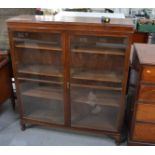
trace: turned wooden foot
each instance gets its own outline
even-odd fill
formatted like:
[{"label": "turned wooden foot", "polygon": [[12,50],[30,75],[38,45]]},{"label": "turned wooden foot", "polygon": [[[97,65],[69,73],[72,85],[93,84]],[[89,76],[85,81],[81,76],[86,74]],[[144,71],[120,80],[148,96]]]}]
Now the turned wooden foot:
[{"label": "turned wooden foot", "polygon": [[115,143],[116,145],[120,145],[122,141],[121,136],[117,136],[116,138],[115,136]]},{"label": "turned wooden foot", "polygon": [[23,132],[26,128],[26,125],[24,124],[21,125],[21,129]]}]

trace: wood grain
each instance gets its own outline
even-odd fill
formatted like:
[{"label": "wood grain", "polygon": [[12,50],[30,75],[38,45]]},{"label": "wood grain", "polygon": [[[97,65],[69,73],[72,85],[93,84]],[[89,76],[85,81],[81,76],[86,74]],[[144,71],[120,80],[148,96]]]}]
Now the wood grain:
[{"label": "wood grain", "polygon": [[132,139],[136,141],[146,142],[150,142],[155,143],[155,125],[151,124],[143,123],[136,123],[134,130],[133,138]]}]

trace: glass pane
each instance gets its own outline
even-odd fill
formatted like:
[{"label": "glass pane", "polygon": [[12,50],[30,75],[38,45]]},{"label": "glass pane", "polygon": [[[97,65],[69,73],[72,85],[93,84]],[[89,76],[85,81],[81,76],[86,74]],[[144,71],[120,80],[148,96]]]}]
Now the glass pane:
[{"label": "glass pane", "polygon": [[60,124],[64,124],[64,112],[63,89],[64,85],[63,80],[63,56],[61,36],[60,34],[49,33],[21,32],[14,32],[14,42],[16,54],[17,74],[19,82],[20,89],[22,102],[24,111],[24,116],[30,118],[43,121]]},{"label": "glass pane", "polygon": [[120,99],[120,93],[116,91],[108,90],[110,91],[105,90],[101,90],[90,88],[82,88],[84,87],[78,88],[72,87],[71,89],[71,93],[72,113],[71,112],[72,120],[72,126],[78,127],[82,127],[95,129],[104,130],[116,130],[116,123],[117,115]]},{"label": "glass pane", "polygon": [[76,127],[91,128],[100,130],[104,130],[117,131],[118,125],[118,113],[120,109],[121,96],[123,75],[125,53],[127,44],[127,38],[122,38],[94,36],[86,36],[76,35],[71,37],[71,71],[70,75],[71,87],[71,117],[72,126]]},{"label": "glass pane", "polygon": [[18,72],[20,73],[31,74],[49,76],[60,76],[63,71],[62,64],[62,56],[61,39],[60,34],[40,33],[17,32],[16,32],[14,35],[14,39],[16,51],[16,57],[18,65]]},{"label": "glass pane", "polygon": [[64,124],[64,121],[63,116],[64,118],[63,111],[63,91],[62,86],[59,85],[41,82],[31,82],[26,80],[20,79],[19,78],[20,83],[21,97],[23,101],[24,116],[29,118],[44,121],[59,124]]}]

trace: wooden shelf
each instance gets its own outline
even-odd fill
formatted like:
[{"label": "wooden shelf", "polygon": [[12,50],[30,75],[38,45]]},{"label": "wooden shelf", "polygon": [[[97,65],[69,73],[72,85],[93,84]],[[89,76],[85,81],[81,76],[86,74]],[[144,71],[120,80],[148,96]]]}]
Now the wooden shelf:
[{"label": "wooden shelf", "polygon": [[[91,111],[87,113],[80,113],[82,114],[74,112],[72,114],[72,127],[88,128],[91,129],[105,130],[112,131],[117,131],[117,123],[116,125],[117,120],[117,116],[118,108],[112,107],[108,108],[110,107],[106,107],[101,109],[103,110],[98,114],[92,114]],[[82,112],[82,108],[81,106],[81,110]]]},{"label": "wooden shelf", "polygon": [[86,80],[90,80],[104,82],[111,82],[118,83],[122,83],[122,79],[121,75],[118,74],[118,75],[114,73],[110,72],[103,73],[96,71],[74,71],[73,73],[72,71],[71,78],[73,79]]},{"label": "wooden shelf", "polygon": [[122,88],[120,87],[113,87],[101,86],[93,85],[79,84],[73,84],[72,82],[71,87],[77,87],[81,88],[79,87],[86,88],[94,89],[105,90],[109,90],[122,91]]},{"label": "wooden shelf", "polygon": [[93,54],[97,54],[112,55],[125,56],[125,50],[117,49],[113,49],[107,48],[99,49],[95,48],[97,49],[71,49],[71,52],[78,53],[84,53]]},{"label": "wooden shelf", "polygon": [[[119,107],[120,105],[120,99],[121,93],[115,92],[115,93],[111,91],[110,92],[108,91],[101,91],[98,93],[93,93],[93,97],[92,99],[92,95],[89,91],[89,93],[85,91],[76,91],[75,89],[76,93],[75,92],[71,93],[71,97],[73,102],[81,103],[86,104],[90,105],[88,106],[97,105],[104,106]],[[74,91],[73,89],[72,91]]]},{"label": "wooden shelf", "polygon": [[31,43],[19,43],[15,44],[15,47],[18,48],[22,48],[33,49],[44,50],[48,50],[57,52],[58,50],[58,52],[62,51],[62,49],[58,47],[53,47],[53,45],[45,44],[41,43],[37,44]]},{"label": "wooden shelf", "polygon": [[22,74],[26,74],[37,75],[42,76],[57,77],[63,77],[63,73],[60,72],[60,68],[58,67],[53,67],[50,65],[20,65],[18,71],[18,73]]},{"label": "wooden shelf", "polygon": [[39,40],[28,38],[29,39],[23,38],[18,38],[14,37],[13,39],[15,42],[22,43],[32,43],[39,44],[39,43],[43,44],[56,45],[58,44],[58,41],[54,41],[50,40],[52,41],[43,40]]},{"label": "wooden shelf", "polygon": [[63,82],[54,81],[44,80],[37,79],[29,78],[17,78],[18,80],[23,81],[27,81],[32,82],[41,83],[54,84],[63,85]]},{"label": "wooden shelf", "polygon": [[60,89],[53,89],[49,87],[45,87],[41,86],[43,87],[38,87],[30,89],[27,90],[22,93],[22,95],[32,97],[41,98],[53,100],[58,100],[62,101],[63,99],[63,91],[60,91]]},{"label": "wooden shelf", "polygon": [[32,114],[24,115],[24,118],[27,118],[33,120],[37,120],[41,121],[40,120],[44,122],[53,123],[60,124],[64,124],[64,120],[63,113],[57,112],[51,109],[49,111],[48,109],[44,110],[43,109],[41,110],[37,110],[36,108],[36,110],[31,113]]}]

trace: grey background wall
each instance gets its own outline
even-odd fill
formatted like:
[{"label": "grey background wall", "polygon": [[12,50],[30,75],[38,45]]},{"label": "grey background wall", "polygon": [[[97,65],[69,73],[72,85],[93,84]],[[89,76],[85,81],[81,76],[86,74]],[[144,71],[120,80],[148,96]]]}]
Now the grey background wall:
[{"label": "grey background wall", "polygon": [[0,49],[8,49],[9,47],[8,43],[7,30],[6,23],[5,21],[9,18],[13,16],[15,16],[25,14],[34,14],[35,9],[25,9],[19,8],[21,9],[12,8],[14,9],[10,8],[12,9],[8,8],[0,8]]}]

